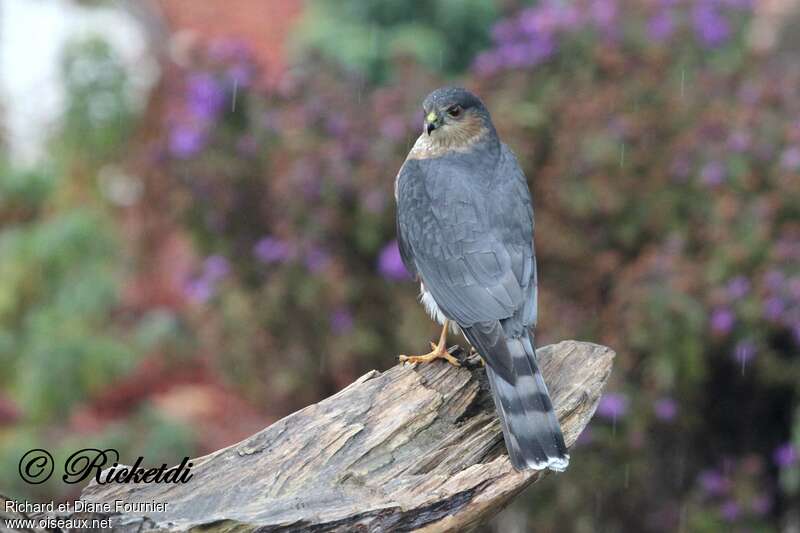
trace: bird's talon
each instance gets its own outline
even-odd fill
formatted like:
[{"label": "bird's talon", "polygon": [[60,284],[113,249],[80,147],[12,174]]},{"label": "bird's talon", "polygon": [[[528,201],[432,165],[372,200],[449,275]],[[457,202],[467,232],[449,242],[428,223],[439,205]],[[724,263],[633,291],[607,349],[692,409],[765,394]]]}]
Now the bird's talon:
[{"label": "bird's talon", "polygon": [[424,355],[409,356],[405,355],[399,355],[399,361],[404,362],[409,362],[413,364],[417,363],[430,362],[436,359],[444,359],[454,366],[461,367],[459,360],[450,354],[447,348],[446,335],[449,325],[449,321],[445,320],[441,334],[438,343],[431,342],[430,344],[432,351]]},{"label": "bird's talon", "polygon": [[437,359],[444,359],[453,366],[460,367],[461,365],[459,360],[453,356],[444,348],[440,348],[434,344],[434,350],[427,354],[423,355],[410,356],[406,355],[399,355],[398,358],[400,362],[407,362],[412,364],[432,362]]}]

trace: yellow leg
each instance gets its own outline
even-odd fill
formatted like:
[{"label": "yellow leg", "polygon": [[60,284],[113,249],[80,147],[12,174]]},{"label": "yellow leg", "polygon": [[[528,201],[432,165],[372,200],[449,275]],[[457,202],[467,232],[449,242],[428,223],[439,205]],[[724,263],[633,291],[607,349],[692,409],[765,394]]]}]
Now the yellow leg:
[{"label": "yellow leg", "polygon": [[406,361],[412,363],[419,363],[430,362],[440,358],[444,359],[453,365],[458,367],[461,366],[458,360],[447,352],[447,347],[446,336],[449,325],[449,321],[445,320],[438,344],[431,343],[432,351],[427,354],[414,356],[400,355],[399,358],[400,361]]}]

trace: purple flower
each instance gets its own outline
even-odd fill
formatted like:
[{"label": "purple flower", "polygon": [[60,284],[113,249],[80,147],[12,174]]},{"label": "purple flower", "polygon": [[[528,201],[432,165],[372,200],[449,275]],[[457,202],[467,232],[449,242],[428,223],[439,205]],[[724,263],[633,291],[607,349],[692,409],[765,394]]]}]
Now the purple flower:
[{"label": "purple flower", "polygon": [[186,125],[178,125],[171,130],[169,138],[169,151],[175,157],[181,159],[188,159],[200,152],[204,148],[206,140],[205,134],[196,128]]},{"label": "purple flower", "polygon": [[335,309],[331,314],[330,319],[330,326],[333,333],[339,335],[347,333],[352,330],[354,322],[352,315],[348,309],[343,307]]},{"label": "purple flower", "polygon": [[729,149],[735,152],[740,153],[745,152],[751,145],[751,138],[748,132],[737,130],[730,135],[727,144]]},{"label": "purple flower", "polygon": [[204,261],[203,274],[203,278],[207,280],[212,284],[217,282],[227,276],[230,271],[230,266],[228,261],[225,257],[218,255],[211,255]]},{"label": "purple flower", "polygon": [[365,140],[357,138],[351,137],[344,144],[344,154],[347,160],[356,160],[363,156],[363,155],[367,150],[369,146]]},{"label": "purple flower", "polygon": [[327,268],[331,261],[330,254],[324,249],[318,246],[312,246],[305,254],[304,261],[306,268],[312,273],[319,273]]},{"label": "purple flower", "polygon": [[735,522],[738,518],[741,511],[739,506],[734,500],[729,500],[721,505],[720,509],[720,513],[723,519],[728,522]]},{"label": "purple flower", "polygon": [[537,64],[553,55],[556,49],[556,43],[550,36],[544,36],[533,40],[528,44],[529,58],[529,64]]},{"label": "purple flower", "polygon": [[271,236],[267,236],[258,241],[254,247],[253,252],[257,259],[267,264],[286,261],[290,258],[291,252],[289,244],[282,240]]},{"label": "purple flower", "polygon": [[742,340],[737,343],[734,349],[734,356],[737,362],[744,365],[753,359],[757,352],[755,344],[749,340]]},{"label": "purple flower", "polygon": [[329,116],[325,122],[326,131],[331,135],[337,137],[345,135],[348,131],[350,127],[350,122],[344,114],[340,113],[334,113]]},{"label": "purple flower", "polygon": [[714,309],[711,316],[710,323],[712,331],[717,334],[722,335],[728,334],[731,330],[735,321],[735,315],[728,307],[719,307]]},{"label": "purple flower", "polygon": [[617,5],[615,0],[591,0],[589,11],[592,19],[598,28],[604,30],[611,30],[617,14]]},{"label": "purple flower", "polygon": [[226,97],[225,92],[218,81],[211,75],[207,73],[200,73],[190,76],[187,85],[187,105],[189,110],[195,117],[205,120],[213,120],[217,116],[224,106]]},{"label": "purple flower", "polygon": [[671,421],[676,417],[678,409],[677,402],[671,398],[666,397],[657,400],[653,406],[656,417],[660,420],[665,421]]},{"label": "purple flower", "polygon": [[210,298],[213,293],[213,284],[202,276],[188,281],[184,286],[184,293],[188,299],[196,303],[205,303]]},{"label": "purple flower", "polygon": [[780,319],[785,309],[784,301],[780,297],[774,296],[767,299],[764,303],[763,309],[765,318],[771,321],[776,321]]},{"label": "purple flower", "polygon": [[674,18],[670,12],[666,10],[662,10],[649,19],[647,26],[647,34],[652,41],[659,43],[666,41],[673,35],[675,28],[675,23]]},{"label": "purple flower", "polygon": [[249,86],[253,79],[254,75],[254,71],[251,65],[243,63],[239,63],[232,66],[227,70],[226,74],[228,78],[236,87],[241,88]]},{"label": "purple flower", "polygon": [[788,468],[796,464],[798,460],[798,453],[793,443],[788,442],[776,448],[773,454],[773,460],[778,467],[782,469]]},{"label": "purple flower", "polygon": [[503,65],[507,67],[519,67],[525,65],[529,57],[527,47],[523,44],[508,44],[500,47],[498,50],[499,57]]},{"label": "purple flower", "polygon": [[747,277],[739,275],[730,280],[726,286],[726,292],[729,298],[733,300],[738,300],[746,296],[750,289],[750,283]]},{"label": "purple flower", "polygon": [[698,479],[699,485],[706,494],[713,496],[724,494],[730,489],[730,481],[717,470],[704,470],[699,474]]},{"label": "purple flower", "polygon": [[701,171],[701,179],[704,184],[710,186],[716,186],[722,183],[726,176],[725,166],[720,161],[713,161],[706,164]]},{"label": "purple flower", "polygon": [[562,30],[570,31],[578,29],[583,25],[583,21],[580,10],[577,6],[570,4],[563,3],[558,4],[559,26]]},{"label": "purple flower", "polygon": [[228,261],[225,257],[218,255],[211,255],[204,260],[201,274],[189,280],[184,286],[184,293],[189,300],[198,303],[204,303],[212,296],[216,288],[216,284],[228,275],[230,271],[230,266]]},{"label": "purple flower", "polygon": [[601,398],[596,411],[599,417],[614,420],[623,417],[627,414],[629,404],[627,396],[620,393],[606,393]]},{"label": "purple flower", "polygon": [[531,37],[543,37],[548,38],[553,36],[558,29],[574,27],[579,21],[577,11],[566,7],[552,1],[545,1],[538,4],[536,7],[523,10],[519,16],[519,25],[522,31],[527,35]]},{"label": "purple flower", "polygon": [[520,29],[529,36],[534,36],[552,33],[556,27],[557,20],[551,4],[545,1],[539,3],[536,7],[523,10],[518,17]]},{"label": "purple flower", "polygon": [[410,278],[410,275],[403,263],[399,250],[398,243],[394,240],[387,244],[380,253],[378,259],[378,271],[385,279],[392,280],[405,280]]},{"label": "purple flower", "polygon": [[695,33],[699,41],[705,46],[709,48],[714,48],[724,43],[730,37],[731,31],[730,26],[727,20],[719,11],[715,4],[707,0],[699,0],[692,13],[692,19]]},{"label": "purple flower", "polygon": [[800,147],[792,146],[784,151],[781,156],[781,166],[788,170],[797,170],[800,166]]},{"label": "purple flower", "polygon": [[499,22],[494,25],[491,31],[492,37],[495,42],[502,44],[512,42],[518,36],[517,25],[511,20],[507,19]]}]

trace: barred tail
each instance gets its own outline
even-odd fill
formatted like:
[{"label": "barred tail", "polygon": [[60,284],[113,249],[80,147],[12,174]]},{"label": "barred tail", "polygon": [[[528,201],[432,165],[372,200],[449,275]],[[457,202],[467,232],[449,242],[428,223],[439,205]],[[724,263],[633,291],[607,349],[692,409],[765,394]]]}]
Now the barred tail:
[{"label": "barred tail", "polygon": [[539,470],[547,468],[556,471],[565,471],[569,458],[559,423],[553,409],[546,385],[537,366],[532,336],[526,333],[517,338],[506,338],[498,322],[493,335],[470,328],[464,333],[486,360],[488,377],[512,465],[518,470],[531,469]]}]

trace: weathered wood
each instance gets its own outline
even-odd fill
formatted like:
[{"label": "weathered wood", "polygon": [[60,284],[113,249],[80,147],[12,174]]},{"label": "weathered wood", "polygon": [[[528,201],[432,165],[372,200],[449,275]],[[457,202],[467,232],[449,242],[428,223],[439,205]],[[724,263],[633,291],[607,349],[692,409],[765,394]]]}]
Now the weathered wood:
[{"label": "weathered wood", "polygon": [[[193,479],[185,485],[88,485],[81,499],[94,502],[169,502],[168,510],[147,517],[114,516],[118,529],[134,531],[153,529],[185,530],[197,526],[216,531],[463,531],[483,522],[503,508],[518,492],[548,473],[544,472],[515,473],[508,460],[483,369],[456,368],[441,361],[422,365],[398,365],[384,372],[371,371],[335,395],[290,415],[238,444],[194,460]],[[573,444],[593,414],[612,366],[613,350],[595,344],[568,341],[538,349],[539,359],[569,446]]]}]

